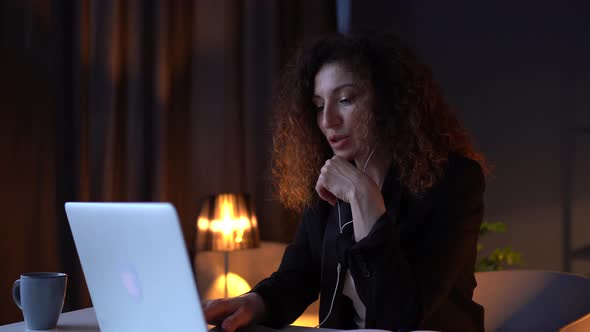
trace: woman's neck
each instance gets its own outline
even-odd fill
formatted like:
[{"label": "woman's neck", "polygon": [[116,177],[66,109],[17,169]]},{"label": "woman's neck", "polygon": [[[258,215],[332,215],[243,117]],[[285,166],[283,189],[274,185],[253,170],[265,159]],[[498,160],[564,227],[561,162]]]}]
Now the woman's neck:
[{"label": "woman's neck", "polygon": [[360,160],[355,158],[355,162],[358,168],[363,171],[381,188],[391,164],[391,158],[388,158],[386,153],[381,149],[375,149],[375,151],[370,151]]}]

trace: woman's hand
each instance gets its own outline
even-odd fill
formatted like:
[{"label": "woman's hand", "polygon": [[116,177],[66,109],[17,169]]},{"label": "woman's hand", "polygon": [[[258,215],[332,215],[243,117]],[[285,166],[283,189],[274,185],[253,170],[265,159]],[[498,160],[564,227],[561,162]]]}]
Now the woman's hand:
[{"label": "woman's hand", "polygon": [[359,185],[359,182],[371,180],[353,165],[344,159],[338,156],[334,156],[326,162],[322,168],[316,184],[316,190],[321,198],[334,206],[338,199],[347,202],[351,202]]},{"label": "woman's hand", "polygon": [[378,218],[386,211],[384,202],[379,188],[375,181],[366,174],[344,159],[338,156],[334,156],[326,162],[322,168],[316,184],[316,190],[321,198],[334,206],[338,199],[350,203],[353,217],[353,222],[355,234],[355,239],[358,241],[366,236]]},{"label": "woman's hand", "polygon": [[346,160],[338,156],[334,156],[326,162],[322,168],[315,188],[321,198],[334,206],[338,199],[348,203],[352,203],[357,198],[381,196],[380,191],[377,185],[370,177]]},{"label": "woman's hand", "polygon": [[202,305],[205,318],[208,324],[215,325],[219,324],[224,331],[233,332],[239,328],[250,324],[251,323],[263,320],[266,313],[266,309],[264,301],[257,293],[248,293],[237,297],[225,299],[220,299],[205,301]]}]

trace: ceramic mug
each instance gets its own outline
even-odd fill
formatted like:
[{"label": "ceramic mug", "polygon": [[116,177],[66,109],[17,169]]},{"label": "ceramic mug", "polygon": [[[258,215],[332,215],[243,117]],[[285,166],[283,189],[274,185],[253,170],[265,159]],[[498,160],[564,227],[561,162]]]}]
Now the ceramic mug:
[{"label": "ceramic mug", "polygon": [[37,273],[29,273],[23,274],[14,282],[12,290],[14,302],[21,309],[23,313],[26,328],[33,330],[42,330],[55,328],[63,308],[67,283],[67,276],[65,273],[49,272],[39,272]]}]

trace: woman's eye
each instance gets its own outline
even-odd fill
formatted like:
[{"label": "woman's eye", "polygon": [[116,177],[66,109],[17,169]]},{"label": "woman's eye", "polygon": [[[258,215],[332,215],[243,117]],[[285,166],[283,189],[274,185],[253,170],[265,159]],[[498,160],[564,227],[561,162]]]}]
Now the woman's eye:
[{"label": "woman's eye", "polygon": [[341,98],[339,101],[339,103],[348,105],[349,104],[352,102],[352,99],[348,98]]},{"label": "woman's eye", "polygon": [[319,112],[323,111],[324,107],[323,105],[315,105],[315,108],[317,112]]}]

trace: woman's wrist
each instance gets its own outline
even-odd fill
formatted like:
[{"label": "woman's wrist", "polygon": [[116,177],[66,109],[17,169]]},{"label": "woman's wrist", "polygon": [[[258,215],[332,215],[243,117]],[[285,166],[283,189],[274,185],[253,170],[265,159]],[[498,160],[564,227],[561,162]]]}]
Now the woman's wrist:
[{"label": "woman's wrist", "polygon": [[355,240],[358,242],[368,234],[376,222],[386,211],[385,205],[381,194],[378,188],[372,188],[370,187],[358,188],[354,191],[353,198],[350,203],[353,217],[353,222],[355,234]]}]

